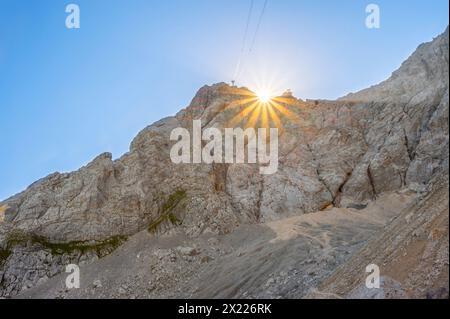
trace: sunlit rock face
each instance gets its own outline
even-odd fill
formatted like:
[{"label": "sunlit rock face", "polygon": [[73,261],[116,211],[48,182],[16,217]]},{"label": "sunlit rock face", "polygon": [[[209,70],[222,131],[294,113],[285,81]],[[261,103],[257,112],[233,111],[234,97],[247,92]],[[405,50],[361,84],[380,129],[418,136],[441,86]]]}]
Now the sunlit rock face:
[{"label": "sunlit rock face", "polygon": [[[0,225],[0,242],[4,250],[12,254],[3,261],[3,277],[7,278],[19,261],[33,260],[31,254],[53,244],[71,244],[102,245],[112,239],[132,235],[145,229],[161,234],[184,234],[192,238],[205,233],[218,234],[231,233],[238,225],[262,223],[319,211],[329,207],[363,207],[384,193],[408,188],[421,193],[429,181],[448,166],[448,30],[430,43],[423,44],[386,82],[335,101],[302,101],[290,96],[275,98],[266,107],[258,104],[253,93],[245,88],[238,88],[222,83],[201,88],[189,105],[174,116],[160,120],[141,131],[131,144],[129,152],[114,161],[109,153],[100,155],[83,168],[71,173],[55,173],[33,184],[27,190],[0,203],[7,207],[3,221]],[[192,129],[193,120],[200,120],[204,128],[257,127],[266,126],[279,128],[279,171],[271,175],[260,175],[258,164],[173,164],[169,155],[174,142],[169,139],[172,130],[178,127]],[[8,279],[14,293],[22,289],[24,272],[14,271],[16,281]],[[27,279],[26,287],[36,285],[40,278],[58,273],[49,270]],[[48,269],[60,269],[61,261],[49,258]],[[85,255],[67,252],[65,259],[73,260]],[[24,241],[28,241],[28,250],[23,249]],[[10,240],[19,236],[23,240]]]}]

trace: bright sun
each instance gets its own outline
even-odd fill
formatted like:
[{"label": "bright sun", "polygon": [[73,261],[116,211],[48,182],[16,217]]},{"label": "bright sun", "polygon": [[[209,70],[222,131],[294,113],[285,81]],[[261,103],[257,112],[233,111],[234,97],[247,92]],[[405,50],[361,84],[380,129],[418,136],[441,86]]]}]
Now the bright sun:
[{"label": "bright sun", "polygon": [[230,108],[237,108],[238,110],[234,116],[229,120],[228,127],[235,127],[241,125],[246,128],[253,128],[257,127],[266,128],[275,127],[281,129],[282,131],[283,127],[281,116],[294,121],[299,121],[298,115],[289,109],[295,108],[292,98],[286,97],[283,95],[278,95],[275,90],[271,89],[268,85],[267,87],[255,89],[251,91],[247,89],[238,89],[242,97],[232,102],[227,106]]},{"label": "bright sun", "polygon": [[268,103],[272,98],[272,96],[269,91],[266,91],[265,90],[257,92],[257,95],[259,99],[262,103]]}]

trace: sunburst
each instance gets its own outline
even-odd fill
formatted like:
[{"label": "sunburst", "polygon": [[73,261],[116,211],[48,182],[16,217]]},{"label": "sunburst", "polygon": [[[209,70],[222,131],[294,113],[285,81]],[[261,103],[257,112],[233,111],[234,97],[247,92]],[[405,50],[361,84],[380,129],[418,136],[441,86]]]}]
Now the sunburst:
[{"label": "sunburst", "polygon": [[239,126],[246,128],[277,128],[281,131],[283,130],[282,117],[295,122],[299,121],[299,116],[287,107],[294,104],[292,98],[278,96],[269,89],[262,89],[255,92],[244,90],[239,90],[239,94],[243,97],[234,101],[228,105],[228,108],[238,108],[239,112],[232,117],[228,124],[232,127]]}]

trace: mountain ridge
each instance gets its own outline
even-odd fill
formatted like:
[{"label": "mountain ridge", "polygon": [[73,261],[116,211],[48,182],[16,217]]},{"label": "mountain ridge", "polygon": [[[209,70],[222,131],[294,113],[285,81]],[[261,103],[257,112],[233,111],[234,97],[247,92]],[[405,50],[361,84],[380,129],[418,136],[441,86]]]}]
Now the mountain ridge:
[{"label": "mountain ridge", "polygon": [[[204,128],[246,127],[254,114],[249,103],[243,103],[254,94],[244,88],[236,88],[223,83],[201,87],[189,105],[175,115],[156,122],[142,130],[131,142],[129,151],[114,161],[110,153],[102,153],[85,166],[71,173],[54,173],[34,183],[24,191],[2,202],[6,207],[4,222],[0,222],[1,281],[0,296],[13,296],[54,281],[67,263],[94,264],[117,249],[125,254],[122,248],[139,236],[152,240],[140,234],[150,231],[157,237],[184,236],[190,241],[209,235],[216,239],[231,234],[248,225],[264,225],[318,212],[324,214],[330,209],[345,212],[359,211],[364,212],[384,196],[401,192],[411,193],[417,204],[432,191],[431,182],[439,175],[448,174],[448,57],[448,29],[433,41],[423,45],[387,80],[378,85],[335,101],[304,101],[289,97],[280,100],[270,121],[280,125],[279,171],[275,175],[263,176],[258,173],[258,165],[244,164],[174,165],[170,160],[170,131],[181,126],[191,131],[194,118],[201,120]],[[330,251],[315,250],[312,254],[327,255],[344,248],[331,246]],[[324,271],[319,277],[324,278],[334,266],[325,260]],[[170,262],[172,251],[167,256],[155,256],[165,263]],[[308,291],[300,290],[293,295],[303,298]],[[320,228],[320,236],[335,236]],[[360,227],[376,227],[361,222]],[[311,270],[299,265],[300,272]],[[262,124],[261,116],[253,125]],[[370,237],[364,236],[362,242],[367,243]],[[385,205],[396,207],[396,203],[389,202]],[[237,292],[231,297],[244,296]],[[214,258],[232,258],[219,255]]]}]

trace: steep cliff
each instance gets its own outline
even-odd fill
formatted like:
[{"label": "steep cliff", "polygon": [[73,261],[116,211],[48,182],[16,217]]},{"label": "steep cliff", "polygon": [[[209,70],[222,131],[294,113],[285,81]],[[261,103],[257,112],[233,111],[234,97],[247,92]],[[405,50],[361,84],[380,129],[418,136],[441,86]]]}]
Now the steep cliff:
[{"label": "steep cliff", "polygon": [[[63,270],[64,265],[70,262],[89,264],[107,255],[132,236],[143,231],[152,233],[151,242],[161,236],[184,236],[194,241],[202,236],[224,236],[254,224],[266,225],[278,221],[331,209],[346,210],[363,210],[385,195],[401,191],[411,192],[418,200],[430,192],[430,182],[442,174],[448,180],[448,30],[431,42],[422,45],[386,82],[335,101],[306,102],[290,97],[279,97],[271,109],[252,107],[249,101],[255,94],[245,88],[231,87],[222,83],[201,88],[189,106],[176,115],[157,122],[142,130],[131,144],[129,152],[114,161],[109,153],[100,155],[86,166],[72,173],[55,173],[33,184],[23,192],[4,201],[4,221],[0,223],[0,295],[12,296],[43,283]],[[258,164],[173,164],[169,155],[174,142],[170,140],[170,132],[179,126],[192,130],[192,121],[200,118],[203,128],[254,127],[265,125],[265,119],[279,130],[279,166],[276,174],[260,175]],[[302,297],[306,292],[302,290],[289,296]],[[328,273],[345,259],[328,269]],[[448,218],[445,232],[448,239]],[[356,228],[364,225],[355,223]]]}]

